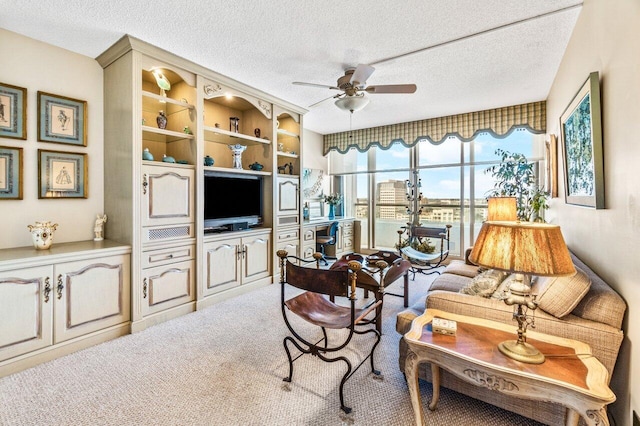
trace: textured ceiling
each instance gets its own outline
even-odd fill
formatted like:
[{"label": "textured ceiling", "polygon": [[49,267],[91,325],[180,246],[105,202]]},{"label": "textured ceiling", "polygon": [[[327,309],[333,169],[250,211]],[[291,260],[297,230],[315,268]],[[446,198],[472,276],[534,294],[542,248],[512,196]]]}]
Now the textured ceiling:
[{"label": "textured ceiling", "polygon": [[[305,116],[305,127],[321,134],[442,116],[546,99],[549,90],[581,8],[582,0],[422,0],[388,1],[362,0],[340,1],[278,0],[262,1],[180,0],[144,2],[113,0],[102,2],[78,0],[0,0],[0,27],[95,58],[123,35],[129,34],[208,68],[305,108],[338,92],[327,89],[291,85],[294,80],[334,86],[346,68],[361,63],[374,64],[376,70],[368,81],[369,85],[415,83],[418,88],[415,94],[372,94],[368,105],[351,117],[328,100],[312,108]],[[411,52],[416,54],[389,59]]]}]

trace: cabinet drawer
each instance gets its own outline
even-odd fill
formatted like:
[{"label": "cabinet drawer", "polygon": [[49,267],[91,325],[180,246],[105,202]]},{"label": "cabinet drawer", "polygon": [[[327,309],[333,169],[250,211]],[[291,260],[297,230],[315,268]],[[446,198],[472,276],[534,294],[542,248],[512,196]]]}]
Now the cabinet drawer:
[{"label": "cabinet drawer", "polygon": [[343,237],[345,237],[352,236],[354,231],[353,232],[353,228],[343,228]]},{"label": "cabinet drawer", "polygon": [[311,259],[312,259],[313,255],[316,251],[316,247],[315,244],[313,245],[305,245],[303,249],[302,258],[306,260]]},{"label": "cabinet drawer", "polygon": [[190,260],[144,270],[142,275],[143,283],[142,287],[143,315],[148,315],[194,300],[195,261]]},{"label": "cabinet drawer", "polygon": [[343,228],[346,229],[350,228],[351,230],[354,226],[354,222],[352,221],[348,222],[343,222],[342,225]]},{"label": "cabinet drawer", "polygon": [[299,229],[297,228],[293,228],[295,229],[282,230],[278,232],[277,239],[279,241],[283,241],[295,239],[299,239]]},{"label": "cabinet drawer", "polygon": [[191,245],[192,246],[178,247],[144,252],[143,257],[142,268],[146,268],[163,265],[174,262],[189,260],[194,258],[195,247]]},{"label": "cabinet drawer", "polygon": [[306,244],[306,242],[311,242],[315,241],[315,228],[309,229],[311,228],[305,228],[303,234],[303,240]]},{"label": "cabinet drawer", "polygon": [[346,251],[353,251],[354,246],[353,239],[354,238],[349,237],[345,237],[343,240],[343,250]]}]

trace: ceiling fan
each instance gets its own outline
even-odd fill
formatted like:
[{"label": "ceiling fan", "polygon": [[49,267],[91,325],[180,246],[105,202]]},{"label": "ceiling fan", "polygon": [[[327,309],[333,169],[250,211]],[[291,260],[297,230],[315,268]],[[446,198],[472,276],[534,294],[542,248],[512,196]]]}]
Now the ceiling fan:
[{"label": "ceiling fan", "polygon": [[335,104],[339,108],[350,112],[359,111],[367,105],[369,100],[365,93],[376,94],[395,93],[414,93],[418,87],[414,84],[375,85],[367,87],[366,82],[375,70],[375,68],[366,64],[360,64],[355,68],[351,67],[346,69],[344,75],[338,78],[336,86],[302,82],[294,82],[291,84],[323,88],[342,91],[343,92],[322,100],[309,106],[312,107],[329,99],[336,99]]}]

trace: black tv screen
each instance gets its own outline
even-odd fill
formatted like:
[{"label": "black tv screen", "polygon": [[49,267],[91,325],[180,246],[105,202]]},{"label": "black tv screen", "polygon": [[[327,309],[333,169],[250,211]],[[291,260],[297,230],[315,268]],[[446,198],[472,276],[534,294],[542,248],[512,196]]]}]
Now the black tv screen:
[{"label": "black tv screen", "polygon": [[204,211],[205,227],[218,227],[236,223],[246,222],[250,225],[260,224],[262,220],[262,177],[251,175],[235,175],[230,173],[216,172],[206,172],[204,178]]}]

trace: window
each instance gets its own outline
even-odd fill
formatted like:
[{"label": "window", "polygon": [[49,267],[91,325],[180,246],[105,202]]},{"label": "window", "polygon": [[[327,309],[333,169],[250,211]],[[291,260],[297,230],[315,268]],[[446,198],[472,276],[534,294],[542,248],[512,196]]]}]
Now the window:
[{"label": "window", "polygon": [[512,152],[522,153],[531,161],[540,163],[544,155],[544,137],[520,129],[503,138],[497,138],[487,133],[478,135],[473,141],[463,142],[453,136],[436,145],[423,140],[411,148],[396,142],[386,150],[375,147],[364,153],[353,149],[344,155],[331,151],[330,156],[330,174],[342,176],[345,193],[351,195],[346,197],[346,210],[361,221],[361,246],[363,250],[393,249],[398,240],[397,230],[411,220],[406,210],[411,207],[407,199],[407,180],[421,184],[422,199],[420,203],[421,212],[418,219],[426,226],[443,226],[451,223],[451,254],[461,256],[466,248],[472,245],[482,223],[486,218],[486,194],[493,186],[492,177],[484,171],[501,160],[495,153],[498,148]]}]

